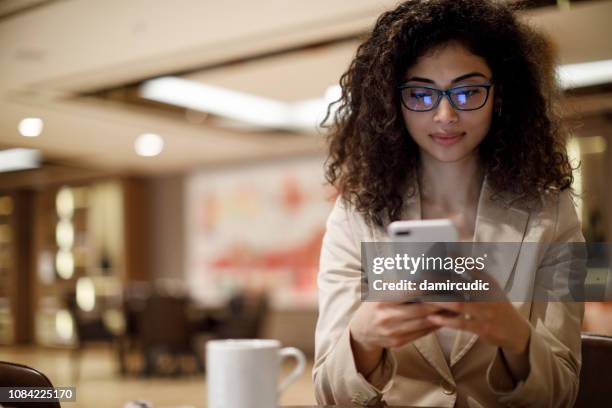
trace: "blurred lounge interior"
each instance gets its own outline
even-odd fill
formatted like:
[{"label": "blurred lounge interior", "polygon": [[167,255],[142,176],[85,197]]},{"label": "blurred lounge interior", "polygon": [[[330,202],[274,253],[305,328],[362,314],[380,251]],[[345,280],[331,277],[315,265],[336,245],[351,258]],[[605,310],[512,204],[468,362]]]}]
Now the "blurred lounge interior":
[{"label": "blurred lounge interior", "polygon": [[[146,1],[4,0],[0,2],[0,267],[0,360],[20,362],[42,369],[56,385],[77,385],[80,406],[119,406],[125,401],[143,397],[164,406],[203,406],[203,344],[210,338],[251,337],[276,338],[313,356],[316,316],[316,278],[321,240],[335,194],[324,182],[325,131],[318,126],[329,103],[338,97],[338,82],[360,41],[379,14],[397,2],[357,0],[293,2],[270,0],[259,2]],[[575,182],[585,237],[592,242],[609,241],[612,230],[612,200],[609,183],[612,167],[612,1],[567,1],[526,1],[522,16],[546,32],[557,50],[566,124],[573,134],[567,149],[580,165]],[[588,303],[583,330],[612,336],[612,304]],[[309,374],[305,374],[280,400],[287,404],[315,403]]]}]

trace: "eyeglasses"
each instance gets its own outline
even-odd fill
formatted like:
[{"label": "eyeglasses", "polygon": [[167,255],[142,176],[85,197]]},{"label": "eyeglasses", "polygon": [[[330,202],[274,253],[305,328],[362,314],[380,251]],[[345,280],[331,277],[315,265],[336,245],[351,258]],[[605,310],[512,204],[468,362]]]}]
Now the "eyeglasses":
[{"label": "eyeglasses", "polygon": [[490,88],[494,85],[490,84],[463,85],[443,90],[426,86],[416,86],[408,84],[403,84],[397,87],[399,88],[402,105],[407,109],[412,111],[421,112],[431,111],[438,106],[443,96],[447,98],[452,106],[457,110],[462,111],[468,111],[477,110],[483,107],[487,101]]}]

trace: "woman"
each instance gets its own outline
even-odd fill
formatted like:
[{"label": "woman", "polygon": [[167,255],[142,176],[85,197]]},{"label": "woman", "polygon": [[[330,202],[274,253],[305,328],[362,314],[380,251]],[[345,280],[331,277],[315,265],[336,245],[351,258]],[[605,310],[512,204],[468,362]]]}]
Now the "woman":
[{"label": "woman", "polygon": [[[542,37],[520,22],[505,4],[481,0],[409,0],[381,16],[341,80],[342,97],[330,138],[327,179],[341,194],[328,220],[322,251],[319,278],[319,317],[316,333],[316,355],[313,373],[318,403],[374,405],[383,400],[390,405],[471,406],[572,406],[577,393],[580,364],[580,325],[583,313],[582,303],[541,302],[426,303],[360,302],[361,265],[360,242],[386,240],[385,228],[391,220],[449,218],[455,222],[461,241],[492,242],[579,242],[584,240],[570,195],[572,173],[552,99],[554,95],[552,54]],[[506,290],[518,281],[532,282],[537,269],[562,262],[558,254],[543,250],[535,254],[516,251],[506,257],[507,274],[496,277],[497,283]],[[532,293],[542,290],[535,281]],[[454,313],[439,313],[446,308]]]}]

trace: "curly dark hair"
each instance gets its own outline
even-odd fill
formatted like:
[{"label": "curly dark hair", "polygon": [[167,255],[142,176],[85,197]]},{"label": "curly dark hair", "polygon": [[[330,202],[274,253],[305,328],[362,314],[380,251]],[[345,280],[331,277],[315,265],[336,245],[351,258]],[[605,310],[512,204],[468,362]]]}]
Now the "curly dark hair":
[{"label": "curly dark hair", "polygon": [[489,132],[479,146],[479,154],[487,175],[487,179],[498,197],[509,193],[518,200],[538,201],[544,192],[570,189],[573,179],[556,99],[560,94],[554,82],[554,52],[548,41],[540,34],[518,20],[510,6],[501,2],[482,0],[408,0],[379,17],[372,32],[359,47],[348,69],[340,79],[342,92],[329,134],[329,155],[326,162],[326,180],[337,188],[341,197],[363,215],[367,222],[376,225],[399,218],[407,188],[414,185],[420,150],[407,131],[402,115],[397,87],[402,81],[407,69],[426,53],[450,42],[458,42],[473,53],[485,59],[492,71],[496,90],[496,101],[501,101],[501,114],[495,114]]}]

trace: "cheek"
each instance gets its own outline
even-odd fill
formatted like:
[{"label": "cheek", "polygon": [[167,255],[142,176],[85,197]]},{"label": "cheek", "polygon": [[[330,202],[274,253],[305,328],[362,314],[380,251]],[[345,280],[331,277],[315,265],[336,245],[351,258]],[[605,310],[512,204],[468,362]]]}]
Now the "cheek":
[{"label": "cheek", "polygon": [[491,125],[493,118],[493,109],[494,105],[493,101],[494,99],[491,94],[485,106],[478,112],[481,116],[480,116],[479,120],[483,128],[485,133],[487,133]]},{"label": "cheek", "polygon": [[422,132],[426,130],[429,122],[431,122],[431,119],[428,120],[428,113],[423,112],[419,113],[412,112],[405,109],[403,109],[402,114],[406,128],[410,134],[413,138],[418,137]]},{"label": "cheek", "polygon": [[491,109],[482,109],[484,110],[473,112],[475,114],[466,116],[464,121],[466,129],[475,136],[481,139],[485,137],[489,130],[492,122],[492,113]]}]

